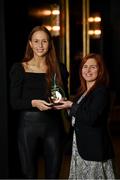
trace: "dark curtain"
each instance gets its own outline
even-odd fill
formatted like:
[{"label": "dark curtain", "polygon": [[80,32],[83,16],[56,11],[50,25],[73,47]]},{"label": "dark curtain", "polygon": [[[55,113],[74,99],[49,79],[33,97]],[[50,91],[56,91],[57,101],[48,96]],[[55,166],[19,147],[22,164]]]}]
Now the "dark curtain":
[{"label": "dark curtain", "polygon": [[5,22],[4,17],[5,19],[4,12],[4,0],[1,0],[0,3],[0,179],[3,178],[7,178],[8,176],[8,141],[7,137],[8,133],[7,128],[7,86],[6,65],[6,60],[5,43]]}]

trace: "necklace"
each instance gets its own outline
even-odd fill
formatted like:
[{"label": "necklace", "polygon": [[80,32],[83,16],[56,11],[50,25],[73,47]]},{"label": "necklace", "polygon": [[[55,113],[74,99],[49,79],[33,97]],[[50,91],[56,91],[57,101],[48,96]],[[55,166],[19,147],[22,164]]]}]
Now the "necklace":
[{"label": "necklace", "polygon": [[24,66],[26,72],[39,73],[46,73],[47,70],[45,69],[47,69],[46,66],[43,66],[39,67],[34,64],[31,64],[25,63]]}]

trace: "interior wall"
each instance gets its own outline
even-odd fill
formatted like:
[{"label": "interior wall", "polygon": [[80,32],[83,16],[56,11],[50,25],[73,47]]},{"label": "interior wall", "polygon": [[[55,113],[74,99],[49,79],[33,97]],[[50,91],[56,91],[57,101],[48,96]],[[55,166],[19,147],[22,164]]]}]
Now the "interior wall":
[{"label": "interior wall", "polygon": [[109,54],[111,55],[111,59],[112,65],[111,63],[111,68],[113,71],[113,87],[116,91],[116,104],[120,105],[120,83],[118,82],[119,80],[118,81],[120,74],[120,1],[116,0],[111,0],[110,7],[110,15],[111,27],[109,28],[111,33],[110,32],[109,39],[109,44],[108,48],[110,48]]},{"label": "interior wall", "polygon": [[0,86],[0,179],[4,178],[8,178],[8,138],[8,134],[7,129],[8,131],[7,124],[7,89],[7,84],[6,67],[6,60],[5,39],[5,28],[4,5],[4,0],[1,0],[0,3],[0,75],[1,79]]}]

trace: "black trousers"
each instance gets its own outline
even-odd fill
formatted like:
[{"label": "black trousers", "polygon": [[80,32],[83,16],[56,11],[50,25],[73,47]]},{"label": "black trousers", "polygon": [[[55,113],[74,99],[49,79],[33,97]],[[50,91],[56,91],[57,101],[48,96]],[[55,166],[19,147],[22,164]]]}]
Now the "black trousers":
[{"label": "black trousers", "polygon": [[18,145],[22,170],[26,178],[37,178],[37,168],[35,164],[36,163],[35,158],[36,160],[36,150],[38,143],[43,151],[45,162],[45,178],[48,179],[58,179],[61,166],[62,158],[62,142],[64,131],[63,133],[63,128],[61,116],[57,114],[48,111],[49,112],[32,112],[24,111],[26,112],[21,112],[20,117],[20,123],[18,133]]}]

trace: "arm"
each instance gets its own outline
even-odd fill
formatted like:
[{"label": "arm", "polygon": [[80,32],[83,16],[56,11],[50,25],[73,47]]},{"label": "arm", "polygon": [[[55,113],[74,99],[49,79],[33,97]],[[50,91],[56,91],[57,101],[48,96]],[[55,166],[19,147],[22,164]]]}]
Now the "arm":
[{"label": "arm", "polygon": [[10,78],[11,82],[10,87],[10,99],[11,105],[13,109],[17,109],[21,110],[20,109],[24,110],[29,109],[37,108],[42,111],[45,110],[51,109],[50,105],[52,104],[46,102],[46,101],[41,100],[25,99],[22,98],[22,94],[24,79],[24,70],[21,65],[22,64],[15,63],[17,64],[14,64],[10,72]]},{"label": "arm", "polygon": [[17,63],[15,63],[11,69],[10,74],[10,102],[13,109],[25,109],[32,108],[31,101],[32,100],[23,100],[21,97],[22,93],[22,89],[24,80],[24,70],[23,70],[21,65]]},{"label": "arm", "polygon": [[109,110],[109,104],[108,93],[106,89],[106,88],[101,87],[103,88],[97,88],[95,91],[90,94],[89,94],[84,103],[81,102],[79,107],[78,108],[76,115],[76,122],[78,119],[78,124],[80,121],[79,119],[81,119],[82,123],[90,125],[98,125],[102,123],[106,123],[104,122],[107,121],[107,118]]}]

